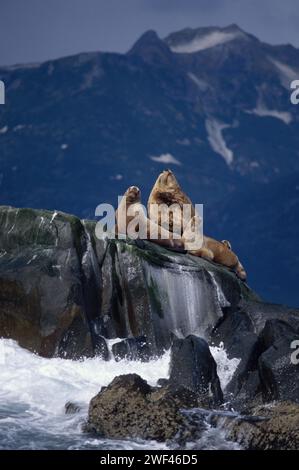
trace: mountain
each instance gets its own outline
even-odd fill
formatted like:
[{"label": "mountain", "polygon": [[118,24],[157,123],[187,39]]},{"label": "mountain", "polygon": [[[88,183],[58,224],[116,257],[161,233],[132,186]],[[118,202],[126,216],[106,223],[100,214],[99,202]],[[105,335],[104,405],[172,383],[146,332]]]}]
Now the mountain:
[{"label": "mountain", "polygon": [[0,108],[0,204],[64,210],[85,218],[93,216],[96,206],[102,202],[117,204],[117,197],[132,183],[140,186],[145,202],[158,173],[168,166],[175,172],[183,188],[196,203],[204,203],[205,232],[220,239],[229,239],[248,271],[250,285],[268,300],[299,306],[299,295],[296,286],[299,270],[297,245],[299,226],[296,215],[299,211],[299,129],[298,108],[290,103],[290,81],[299,77],[299,50],[290,45],[275,46],[264,43],[233,24],[225,28],[213,27],[181,30],[161,40],[154,31],[146,31],[126,54],[104,53],[85,53],[44,63],[0,68],[0,78],[6,84],[6,104]]}]

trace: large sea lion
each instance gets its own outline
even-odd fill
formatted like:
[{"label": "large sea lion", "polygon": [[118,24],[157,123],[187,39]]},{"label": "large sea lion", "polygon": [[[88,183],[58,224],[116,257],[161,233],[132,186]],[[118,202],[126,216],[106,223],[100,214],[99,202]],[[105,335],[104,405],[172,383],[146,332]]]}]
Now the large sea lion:
[{"label": "large sea lion", "polygon": [[[195,209],[190,199],[182,190],[177,180],[171,170],[164,170],[158,177],[153,187],[149,197],[147,206],[149,218],[160,225],[165,226],[163,222],[163,213],[162,209],[164,205],[168,207],[177,205],[180,210],[174,212],[169,214],[169,222],[165,228],[178,233],[181,235],[189,222],[191,217],[195,216]],[[190,208],[190,213],[183,213],[183,207],[184,205]],[[157,205],[161,206],[158,212],[154,212],[152,208]]]},{"label": "large sea lion", "polygon": [[[165,229],[146,217],[144,209],[141,203],[141,190],[136,186],[131,186],[126,191],[120,203],[116,212],[116,235],[131,233],[132,238],[137,238],[146,239],[165,247],[177,250],[184,251],[184,242],[182,237],[175,238],[173,233]],[[141,226],[144,228],[142,233]]]},{"label": "large sea lion", "polygon": [[[181,227],[180,236],[186,241],[194,238],[194,226],[198,226],[201,222],[192,202],[188,196],[183,192],[179,184],[171,170],[164,170],[158,177],[153,187],[148,200],[148,209],[149,217],[152,218],[152,213],[151,209],[152,205],[159,204],[170,206],[177,203],[182,209],[184,204],[191,206],[191,218],[187,219],[183,219],[183,211],[176,213],[176,217],[181,219],[179,221],[171,218],[169,225],[169,231],[173,231],[177,227]],[[195,243],[197,236],[199,245],[201,245],[201,249],[191,250],[187,249],[191,254],[205,258],[233,269],[242,280],[246,280],[246,273],[236,254],[231,249],[230,243],[226,240],[220,242],[208,236],[203,236],[198,232],[195,238]],[[154,219],[154,223],[162,224],[160,210]]]}]

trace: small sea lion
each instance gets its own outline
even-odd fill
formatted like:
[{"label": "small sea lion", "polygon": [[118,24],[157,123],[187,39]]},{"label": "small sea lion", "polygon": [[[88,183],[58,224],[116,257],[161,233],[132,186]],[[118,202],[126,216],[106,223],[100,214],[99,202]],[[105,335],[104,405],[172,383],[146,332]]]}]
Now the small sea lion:
[{"label": "small sea lion", "polygon": [[[229,242],[225,240],[220,242],[210,237],[203,235],[203,236],[198,232],[195,236],[200,237],[199,242],[203,242],[201,248],[196,250],[188,250],[189,253],[195,256],[202,257],[228,267],[235,271],[239,278],[245,281],[247,276],[245,271],[236,254],[232,251],[231,246]],[[196,214],[191,220],[186,228],[183,235],[183,240],[190,240],[194,235],[194,225],[200,223]]]}]

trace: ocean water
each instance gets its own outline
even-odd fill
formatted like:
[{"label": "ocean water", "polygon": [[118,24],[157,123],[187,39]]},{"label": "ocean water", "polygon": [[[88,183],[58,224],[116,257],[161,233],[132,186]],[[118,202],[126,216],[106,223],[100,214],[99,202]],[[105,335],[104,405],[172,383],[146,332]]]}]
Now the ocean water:
[{"label": "ocean water", "polygon": [[[161,358],[145,363],[124,360],[117,362],[113,360],[106,362],[98,358],[87,359],[80,361],[74,361],[56,358],[48,359],[42,358],[20,347],[12,340],[0,339],[0,449],[107,449],[168,449],[166,444],[152,441],[132,440],[115,440],[96,438],[82,432],[82,426],[86,420],[89,401],[104,386],[109,384],[115,376],[128,373],[137,373],[152,385],[156,385],[158,379],[168,376],[170,355],[167,351]],[[194,449],[238,449],[237,445],[226,441],[223,430],[213,428],[208,425],[202,436],[197,442],[189,442],[188,447]],[[218,372],[223,389],[228,382],[238,364],[236,359],[229,360],[223,348],[210,348],[218,365]],[[80,412],[72,415],[66,415],[64,405],[69,401],[80,404],[81,408]]]}]

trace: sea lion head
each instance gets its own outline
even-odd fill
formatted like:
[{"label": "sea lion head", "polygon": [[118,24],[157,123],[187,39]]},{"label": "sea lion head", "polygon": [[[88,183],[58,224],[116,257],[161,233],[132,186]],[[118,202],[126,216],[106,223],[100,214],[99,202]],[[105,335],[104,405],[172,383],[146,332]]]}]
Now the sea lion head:
[{"label": "sea lion head", "polygon": [[167,190],[168,191],[177,190],[179,187],[179,185],[176,179],[176,178],[171,170],[167,169],[168,170],[165,170],[158,176],[157,183],[156,182],[157,187],[163,191],[165,191],[166,188]]},{"label": "sea lion head", "polygon": [[130,186],[126,191],[124,195],[126,198],[128,203],[131,203],[140,202],[141,197],[141,193],[140,189],[136,186]]},{"label": "sea lion head", "polygon": [[229,250],[232,250],[231,243],[227,240],[222,240],[221,243],[225,245]]}]

